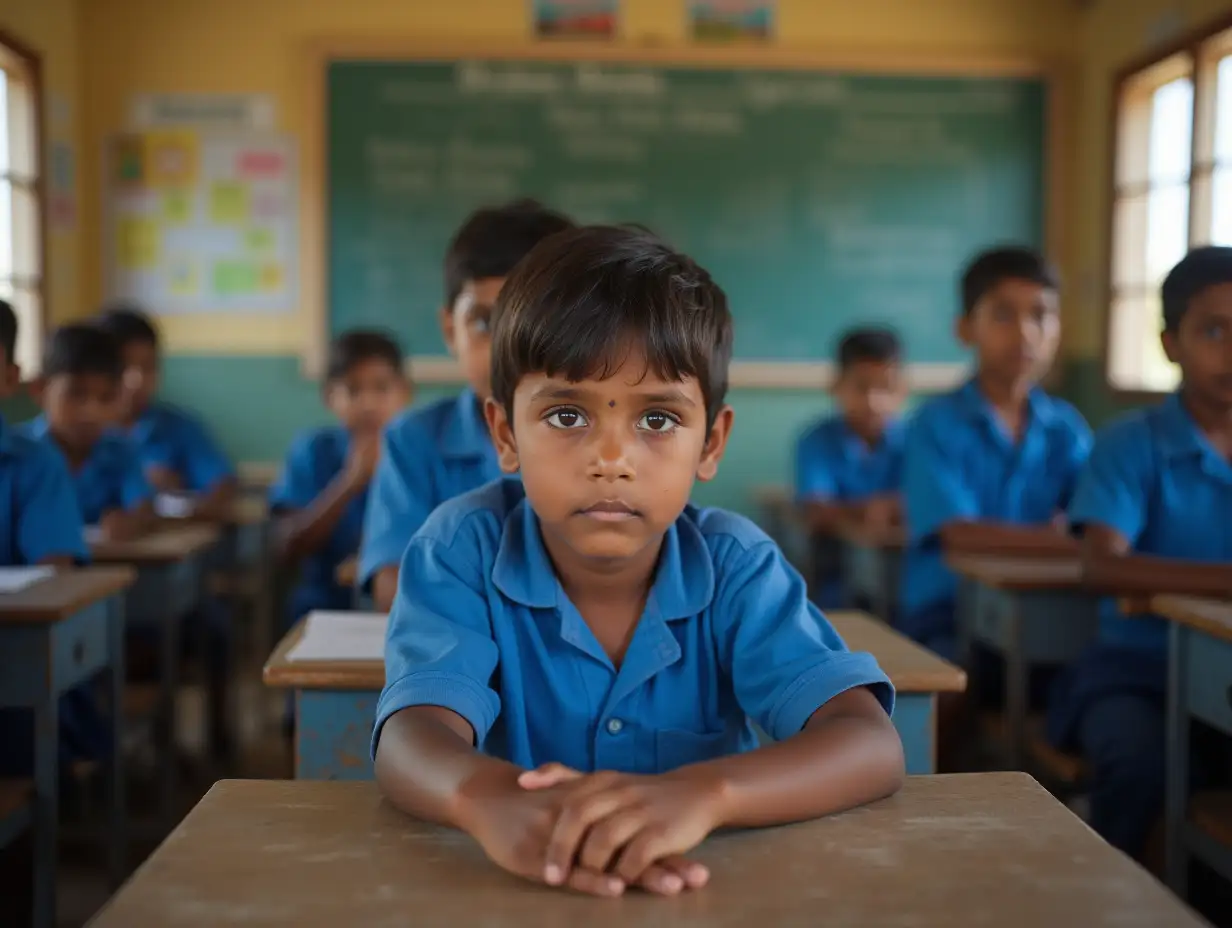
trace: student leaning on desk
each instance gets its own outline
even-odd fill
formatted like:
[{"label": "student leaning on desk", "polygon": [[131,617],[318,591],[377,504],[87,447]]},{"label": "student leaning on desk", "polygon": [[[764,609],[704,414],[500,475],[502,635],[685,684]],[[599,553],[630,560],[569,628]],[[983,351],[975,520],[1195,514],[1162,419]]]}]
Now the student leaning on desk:
[{"label": "student leaning on desk", "polygon": [[[893,689],[871,655],[851,653],[807,597],[803,581],[768,537],[742,516],[687,505],[694,481],[714,478],[734,419],[725,397],[733,331],[725,295],[705,271],[643,230],[593,226],[559,234],[537,246],[508,280],[497,302],[492,335],[492,396],[484,408],[503,471],[522,476],[496,482],[439,506],[410,544],[402,561],[386,651],[386,686],[378,704],[373,742],[377,779],[396,806],[469,831],[496,864],[522,877],[600,895],[618,895],[631,885],[670,895],[707,882],[706,868],[683,857],[717,827],[768,825],[827,814],[889,795],[903,782],[903,748],[890,718]],[[760,749],[750,721],[756,721],[779,742]]]}]

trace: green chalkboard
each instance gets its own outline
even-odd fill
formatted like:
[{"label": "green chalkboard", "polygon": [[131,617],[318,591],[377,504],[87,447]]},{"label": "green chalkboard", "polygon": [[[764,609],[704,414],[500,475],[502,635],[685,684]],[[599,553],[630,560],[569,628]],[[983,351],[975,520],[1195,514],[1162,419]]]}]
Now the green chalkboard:
[{"label": "green chalkboard", "polygon": [[452,231],[472,208],[531,195],[584,221],[636,221],[649,226],[705,265],[728,293],[736,321],[736,356],[746,360],[828,360],[838,334],[854,323],[889,322],[901,330],[912,362],[949,362],[963,358],[951,335],[958,269],[973,252],[993,242],[1041,243],[1046,92],[1042,80],[870,76],[814,72],[515,61],[402,62],[337,61],[328,65],[328,313],[333,333],[355,325],[380,325],[400,333],[411,355],[443,354],[435,317],[442,296],[441,257]]}]

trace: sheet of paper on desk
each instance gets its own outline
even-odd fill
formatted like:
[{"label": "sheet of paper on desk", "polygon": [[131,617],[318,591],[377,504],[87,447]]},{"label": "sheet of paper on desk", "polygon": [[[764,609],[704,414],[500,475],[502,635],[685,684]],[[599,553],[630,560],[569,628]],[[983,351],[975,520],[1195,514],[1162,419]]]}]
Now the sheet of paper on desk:
[{"label": "sheet of paper on desk", "polygon": [[287,661],[366,661],[383,659],[388,616],[381,613],[314,611],[307,616],[302,637],[287,654]]},{"label": "sheet of paper on desk", "polygon": [[13,593],[21,591],[34,584],[51,577],[55,572],[54,568],[49,566],[35,566],[31,567],[0,567],[0,593]]},{"label": "sheet of paper on desk", "polygon": [[176,519],[187,518],[192,512],[192,499],[188,496],[170,493],[163,493],[157,495],[154,501],[154,509],[157,516],[168,519]]}]

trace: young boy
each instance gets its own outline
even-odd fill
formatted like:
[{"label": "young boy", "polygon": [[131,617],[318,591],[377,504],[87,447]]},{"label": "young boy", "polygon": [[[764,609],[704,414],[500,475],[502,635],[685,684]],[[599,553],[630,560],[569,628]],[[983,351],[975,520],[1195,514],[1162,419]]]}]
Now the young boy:
[{"label": "young boy", "polygon": [[1061,517],[1090,446],[1090,429],[1074,407],[1043,392],[1036,384],[1053,360],[1059,337],[1058,283],[1053,270],[1038,253],[1022,248],[999,248],[982,253],[968,266],[961,283],[962,311],[957,323],[957,337],[976,353],[976,375],[961,388],[923,403],[908,429],[904,462],[904,505],[909,537],[904,559],[900,624],[903,631],[936,653],[953,660],[956,655],[955,608],[957,581],[943,561],[943,552],[991,554],[1048,554],[1075,550]]},{"label": "young boy", "polygon": [[[799,439],[796,451],[796,494],[814,534],[830,533],[843,522],[867,522],[879,525],[895,524],[900,520],[899,492],[905,432],[897,418],[906,394],[900,365],[901,351],[897,335],[887,328],[866,328],[849,331],[840,341],[837,354],[838,374],[832,390],[840,412],[819,422]],[[847,601],[835,565],[826,565],[815,600],[821,608],[839,608]]]},{"label": "young boy", "polygon": [[402,350],[392,338],[378,332],[353,330],[339,335],[331,345],[323,396],[339,424],[309,431],[298,437],[290,450],[281,480],[270,490],[271,509],[282,516],[277,539],[283,560],[300,563],[300,584],[292,597],[292,620],[314,609],[346,609],[351,605],[352,591],[338,584],[335,577],[339,563],[358,551],[369,484],[377,461],[381,430],[409,401],[409,386],[402,368]]},{"label": "young boy", "polygon": [[444,267],[445,302],[439,317],[445,342],[462,369],[469,387],[456,396],[408,413],[393,422],[385,432],[365,518],[358,574],[360,585],[371,589],[376,609],[389,610],[396,591],[398,564],[410,538],[439,503],[498,478],[500,471],[481,408],[489,393],[489,321],[498,292],[515,265],[540,241],[571,226],[570,220],[531,201],[519,201],[503,207],[479,210],[467,219],[448,247]]},{"label": "young boy", "polygon": [[97,525],[103,537],[118,541],[134,538],[148,530],[153,523],[152,490],[144,476],[135,446],[126,437],[110,428],[116,419],[123,365],[119,347],[112,336],[93,324],[77,323],[60,327],[50,338],[44,355],[43,368],[36,390],[44,413],[20,428],[23,433],[62,454],[72,476],[82,517],[88,525]]},{"label": "young boy", "polygon": [[97,322],[119,342],[124,364],[119,420],[123,429],[136,444],[148,481],[158,493],[185,493],[191,495],[193,516],[210,519],[222,518],[234,500],[237,484],[233,470],[204,425],[185,411],[155,401],[159,380],[159,343],[157,331],[148,316],[133,307],[119,306],[103,312]]},{"label": "young boy", "polygon": [[[733,329],[724,294],[698,265],[638,229],[591,227],[564,233],[538,246],[512,275],[495,308],[491,397],[484,407],[502,469],[521,478],[498,481],[440,506],[411,541],[403,558],[386,651],[386,679],[373,738],[377,778],[391,801],[410,813],[466,829],[498,865],[523,877],[605,896],[635,885],[668,895],[706,883],[706,868],[681,858],[717,827],[767,825],[821,815],[890,795],[904,776],[901,744],[889,718],[893,689],[870,655],[850,653],[807,597],[803,582],[766,535],[742,517],[687,505],[694,482],[715,477],[734,415],[724,403]],[[758,723],[779,742],[759,750],[751,721]]]},{"label": "young boy", "polygon": [[[1131,412],[1101,431],[1068,511],[1070,520],[1081,532],[1088,578],[1094,585],[1124,594],[1175,592],[1224,598],[1232,595],[1232,381],[1232,248],[1206,247],[1189,253],[1162,284],[1163,344],[1167,357],[1181,368],[1182,384],[1162,405]],[[1163,807],[1167,660],[1167,629],[1163,620],[1147,616],[1122,617],[1112,599],[1104,602],[1098,641],[1061,677],[1050,711],[1050,735],[1060,747],[1080,748],[1092,768],[1091,825],[1115,847],[1140,858]]]}]

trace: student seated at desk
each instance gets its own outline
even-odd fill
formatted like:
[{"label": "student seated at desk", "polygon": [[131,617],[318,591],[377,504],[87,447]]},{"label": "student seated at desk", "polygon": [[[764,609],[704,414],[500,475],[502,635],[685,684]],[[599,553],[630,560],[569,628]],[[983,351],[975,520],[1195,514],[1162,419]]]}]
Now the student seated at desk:
[{"label": "student seated at desk", "polygon": [[[1024,248],[998,248],[979,255],[968,267],[961,282],[962,311],[957,324],[958,338],[976,354],[976,375],[959,389],[923,403],[909,427],[904,462],[904,503],[908,535],[900,597],[900,629],[936,653],[951,660],[956,657],[956,578],[944,563],[943,552],[993,554],[1053,553],[1077,550],[1064,525],[1063,514],[1091,442],[1089,426],[1070,404],[1047,395],[1037,384],[1054,359],[1060,332],[1057,281],[1054,271],[1039,254]],[[992,674],[979,674],[991,693],[1001,690],[994,680],[1000,665],[991,665]]]},{"label": "student seated at desk", "polygon": [[[891,329],[866,328],[849,331],[840,342],[837,354],[838,375],[831,389],[840,411],[816,424],[798,440],[796,452],[796,497],[803,506],[809,528],[814,535],[832,532],[840,523],[853,521],[887,525],[898,523],[901,517],[899,492],[905,432],[898,418],[905,396],[899,339]],[[839,608],[848,602],[836,564],[827,565],[814,598],[820,608]]]},{"label": "student seated at desk", "polygon": [[[1221,597],[1232,595],[1232,351],[1232,247],[1195,249],[1174,268],[1162,285],[1164,352],[1182,371],[1182,387],[1159,406],[1131,412],[1101,431],[1070,507],[1070,520],[1082,532],[1086,574],[1091,584],[1125,594],[1174,592]],[[1050,736],[1061,748],[1081,750],[1092,770],[1091,825],[1112,844],[1132,855],[1141,856],[1164,803],[1166,693],[1168,636],[1165,620],[1152,616],[1122,617],[1112,599],[1104,602],[1098,641],[1059,679],[1049,718]]]},{"label": "student seated at desk", "polygon": [[439,317],[445,342],[463,370],[468,386],[459,395],[404,414],[387,427],[368,502],[358,568],[359,585],[371,591],[376,610],[389,610],[397,585],[398,564],[409,540],[439,503],[498,478],[500,471],[483,416],[483,404],[490,391],[489,352],[489,321],[498,292],[517,263],[541,240],[572,226],[567,218],[526,199],[503,207],[478,210],[466,220],[449,245],[444,264],[445,302]]},{"label": "student seated at desk", "polygon": [[[561,234],[539,245],[513,273],[496,306],[492,347],[492,396],[484,407],[503,471],[522,478],[501,480],[441,505],[413,538],[403,558],[386,651],[386,686],[379,701],[373,743],[377,779],[393,803],[413,814],[466,829],[500,867],[527,878],[601,895],[617,895],[631,885],[671,895],[706,882],[706,869],[681,857],[718,827],[767,825],[828,814],[891,794],[903,781],[903,748],[890,719],[893,689],[871,655],[851,653],[807,597],[804,583],[768,536],[742,516],[688,505],[694,482],[715,477],[734,417],[724,402],[733,333],[726,297],[703,269],[643,230],[591,226]],[[779,742],[760,749],[750,721],[758,723]]]},{"label": "student seated at desk", "polygon": [[323,392],[325,402],[339,423],[305,432],[292,445],[280,480],[270,491],[271,510],[281,517],[277,534],[279,553],[285,561],[300,564],[299,584],[292,596],[291,621],[315,609],[337,610],[350,608],[354,592],[337,584],[337,566],[359,548],[370,479],[377,462],[382,428],[407,404],[410,394],[399,345],[384,333],[354,330],[338,335],[331,344]]},{"label": "student seated at desk", "polygon": [[[0,420],[0,568],[43,564],[66,568],[88,559],[82,518],[65,458],[48,444],[16,431]],[[29,710],[0,709],[0,776],[29,776],[34,756],[33,717]],[[81,695],[70,692],[60,703],[62,769],[74,760],[96,756],[100,747],[88,704],[84,717],[80,711]],[[0,399],[11,396],[20,380],[20,372],[13,361],[17,336],[17,319],[10,304],[0,299]]]}]

